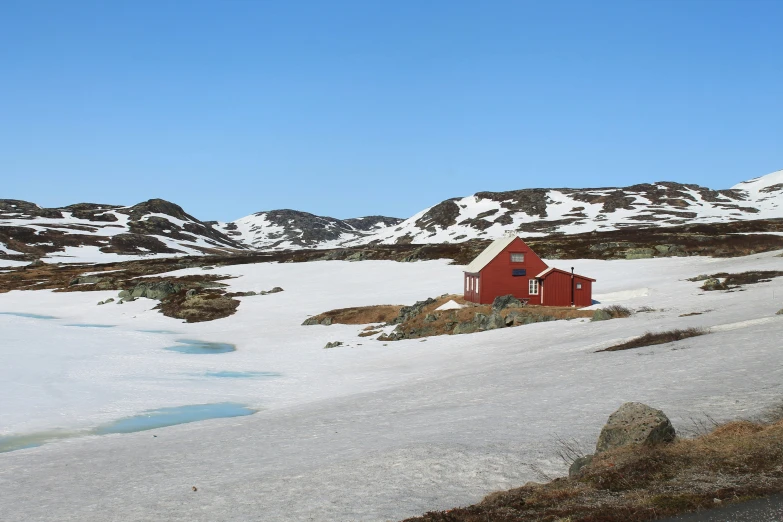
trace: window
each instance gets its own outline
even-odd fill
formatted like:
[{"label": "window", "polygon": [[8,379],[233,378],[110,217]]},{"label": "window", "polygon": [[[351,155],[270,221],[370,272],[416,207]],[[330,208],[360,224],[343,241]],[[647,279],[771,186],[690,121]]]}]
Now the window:
[{"label": "window", "polygon": [[479,281],[478,276],[475,280],[475,291],[478,295],[479,289]]},{"label": "window", "polygon": [[581,290],[582,288],[582,283],[576,283],[576,288],[577,290]]},{"label": "window", "polygon": [[539,280],[534,278],[529,280],[529,295],[538,295],[539,291]]},{"label": "window", "polygon": [[526,276],[526,269],[512,269],[512,277],[522,276]]},{"label": "window", "polygon": [[523,263],[524,261],[524,253],[511,253],[510,256],[511,257],[510,261],[513,263]]}]

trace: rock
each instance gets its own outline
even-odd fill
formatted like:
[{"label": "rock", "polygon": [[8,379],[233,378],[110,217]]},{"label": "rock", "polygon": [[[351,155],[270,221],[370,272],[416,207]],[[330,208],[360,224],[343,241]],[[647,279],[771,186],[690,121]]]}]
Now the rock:
[{"label": "rock", "polygon": [[487,316],[483,314],[476,314],[476,318],[479,322],[479,331],[487,330],[491,330],[505,327],[505,320],[498,312],[494,312]]},{"label": "rock", "polygon": [[315,325],[320,324],[320,320],[315,316],[306,319],[302,324],[304,326]]},{"label": "rock", "polygon": [[675,430],[667,416],[660,410],[655,409],[641,403],[630,402],[624,404],[615,412],[611,414],[599,437],[596,447],[596,454],[624,446],[641,444],[648,445],[670,442],[674,440],[676,435]]},{"label": "rock", "polygon": [[569,478],[573,479],[578,477],[581,473],[582,469],[591,463],[595,455],[589,454],[575,459],[569,468]]},{"label": "rock", "polygon": [[204,266],[203,265],[202,270],[212,270],[215,268],[212,266]]},{"label": "rock", "polygon": [[655,245],[654,248],[660,253],[668,253],[671,247],[670,245]]},{"label": "rock", "polygon": [[511,311],[506,315],[505,320],[505,326],[513,326],[523,324],[524,319],[525,315],[517,311]]},{"label": "rock", "polygon": [[121,299],[127,299],[131,297],[131,292],[127,290],[123,290],[119,292],[118,297]]},{"label": "rock", "polygon": [[349,255],[344,259],[347,261],[359,261],[364,260],[365,256],[365,252],[359,251],[361,252],[355,252]]},{"label": "rock", "polygon": [[633,248],[626,251],[626,259],[630,260],[635,259],[641,259],[652,258],[655,253],[655,249],[647,248]]},{"label": "rock", "polygon": [[707,291],[724,290],[729,288],[717,278],[707,278],[701,287],[701,289]]},{"label": "rock", "polygon": [[328,342],[324,347],[324,349],[329,349],[341,346],[343,345],[343,343],[339,341],[334,341],[336,342]]},{"label": "rock", "polygon": [[600,321],[612,319],[612,317],[609,313],[602,309],[597,309],[594,313],[591,320],[594,321]]},{"label": "rock", "polygon": [[195,296],[197,293],[196,289],[189,289],[186,293],[186,297],[189,298]]},{"label": "rock", "polygon": [[495,298],[492,304],[492,309],[495,311],[499,311],[507,308],[516,307],[520,307],[524,306],[521,301],[510,294],[501,296]]},{"label": "rock", "polygon": [[105,299],[104,304],[107,304],[115,301],[116,300],[112,298],[110,298],[106,300]]},{"label": "rock", "polygon": [[332,317],[326,317],[319,323],[326,326],[332,325],[333,321]]},{"label": "rock", "polygon": [[170,295],[177,293],[182,289],[181,285],[172,283],[169,281],[162,281],[160,282],[148,283],[144,282],[137,284],[130,292],[133,298],[143,297],[151,299],[161,300]]},{"label": "rock", "polygon": [[105,303],[104,301],[100,301],[96,304],[99,305],[104,305]]},{"label": "rock", "polygon": [[424,319],[424,322],[432,322],[436,321],[438,317],[434,314],[427,314]]},{"label": "rock", "polygon": [[268,293],[278,293],[284,291],[281,287],[275,287],[268,291]]},{"label": "rock", "polygon": [[462,334],[473,333],[478,331],[478,326],[475,322],[467,322],[459,323],[455,326],[452,332],[454,334]]},{"label": "rock", "polygon": [[783,309],[779,310],[776,314],[777,315],[783,315]]},{"label": "rock", "polygon": [[405,306],[401,308],[398,315],[390,324],[397,324],[404,323],[419,315],[424,307],[437,301],[433,298],[429,298],[423,301],[419,301],[410,306]]},{"label": "rock", "polygon": [[36,259],[27,265],[27,267],[32,268],[39,267],[47,265],[46,264],[43,260],[39,259]]}]

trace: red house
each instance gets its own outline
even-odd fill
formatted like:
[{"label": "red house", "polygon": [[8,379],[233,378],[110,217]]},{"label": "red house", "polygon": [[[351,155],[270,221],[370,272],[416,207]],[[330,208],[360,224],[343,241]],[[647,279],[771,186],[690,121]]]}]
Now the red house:
[{"label": "red house", "polygon": [[592,302],[592,283],[596,280],[590,278],[562,270],[546,265],[527,244],[515,235],[509,235],[494,241],[465,268],[464,279],[464,298],[468,301],[484,304],[491,304],[496,297],[511,294],[515,297],[530,304],[550,306],[590,306]]}]

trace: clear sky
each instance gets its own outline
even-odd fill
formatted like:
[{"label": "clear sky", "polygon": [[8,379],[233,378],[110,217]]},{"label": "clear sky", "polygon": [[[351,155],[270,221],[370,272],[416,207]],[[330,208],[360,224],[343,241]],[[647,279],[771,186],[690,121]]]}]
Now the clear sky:
[{"label": "clear sky", "polygon": [[480,191],[543,187],[613,186],[670,179],[720,188],[783,168],[783,0],[472,1],[398,0],[325,1],[1,0],[0,11],[0,198],[26,199],[47,207],[87,201],[130,205],[156,196],[176,202],[200,219],[232,220],[263,209],[290,208],[343,218],[372,214],[406,217],[444,199]]}]

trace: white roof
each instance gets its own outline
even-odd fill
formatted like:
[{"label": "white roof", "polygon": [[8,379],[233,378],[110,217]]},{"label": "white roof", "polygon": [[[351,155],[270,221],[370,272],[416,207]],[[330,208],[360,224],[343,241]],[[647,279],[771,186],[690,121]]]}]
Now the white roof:
[{"label": "white roof", "polygon": [[494,241],[482,252],[465,268],[465,272],[472,273],[478,273],[518,237],[515,235],[508,235]]},{"label": "white roof", "polygon": [[549,267],[534,277],[538,278],[542,278],[543,277],[553,270],[555,270],[555,267]]}]

